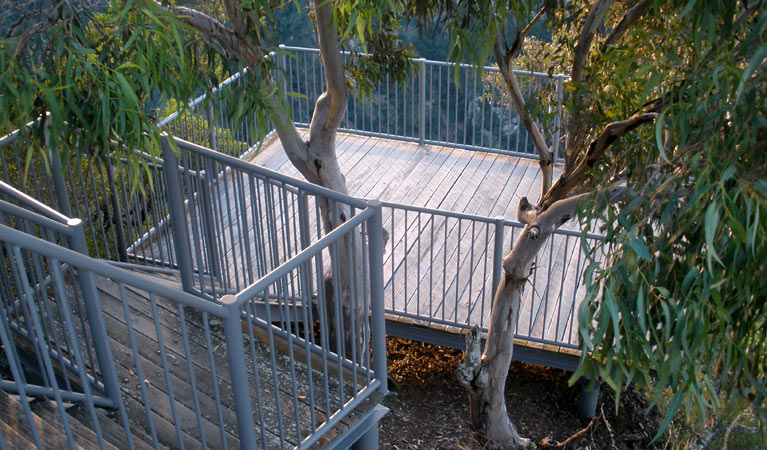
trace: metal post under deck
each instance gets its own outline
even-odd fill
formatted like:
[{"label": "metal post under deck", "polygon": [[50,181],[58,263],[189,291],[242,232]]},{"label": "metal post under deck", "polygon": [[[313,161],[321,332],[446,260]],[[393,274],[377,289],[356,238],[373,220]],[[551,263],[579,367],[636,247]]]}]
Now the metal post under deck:
[{"label": "metal post under deck", "polygon": [[383,246],[382,203],[378,200],[370,200],[367,205],[374,210],[374,214],[367,220],[367,225],[369,248],[370,282],[370,290],[373,350],[375,378],[381,381],[379,391],[384,395],[388,394],[387,376],[386,333],[385,310],[383,294]]}]

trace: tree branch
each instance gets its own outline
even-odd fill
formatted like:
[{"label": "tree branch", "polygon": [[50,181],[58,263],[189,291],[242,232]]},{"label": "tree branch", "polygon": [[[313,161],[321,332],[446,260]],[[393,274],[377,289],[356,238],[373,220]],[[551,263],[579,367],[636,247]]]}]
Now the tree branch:
[{"label": "tree branch", "polygon": [[539,164],[541,168],[543,178],[542,183],[541,200],[551,185],[553,177],[553,164],[554,160],[553,155],[546,144],[541,131],[528,114],[525,108],[525,102],[515,75],[510,65],[513,54],[507,51],[501,35],[497,34],[493,49],[495,58],[510,93],[513,105],[519,116],[521,121],[531,138],[539,157]]},{"label": "tree branch", "polygon": [[533,18],[525,27],[522,31],[521,35],[524,39],[527,35],[535,24],[537,23],[539,19],[541,19],[546,9],[546,5],[544,4],[538,12]]},{"label": "tree branch", "polygon": [[614,0],[598,0],[587,17],[580,34],[575,49],[573,67],[571,75],[572,82],[579,82],[584,80],[584,69],[589,55],[589,51],[595,34],[604,21],[607,12]]},{"label": "tree branch", "polygon": [[[162,4],[158,0],[153,0],[156,6],[166,12],[174,15],[181,21],[220,45],[221,47],[235,55],[247,66],[256,71],[263,57],[263,50],[259,45],[254,46],[246,36],[241,36],[237,33],[215,18],[207,14],[188,7],[179,6],[171,8]],[[272,107],[272,116],[277,132],[288,157],[302,174],[311,182],[317,182],[316,177],[312,177],[312,171],[304,157],[306,144],[299,134],[294,124],[285,110],[285,105],[281,102],[278,89],[271,89],[274,93],[269,100]],[[233,6],[227,3],[226,7],[228,16],[237,14]],[[267,83],[273,85],[274,81],[269,78]],[[240,21],[241,26],[245,25]]]},{"label": "tree branch", "polygon": [[[339,126],[345,112],[348,96],[345,77],[343,59],[340,49],[333,16],[333,2],[321,0],[315,3],[315,14],[319,47],[326,75],[326,93],[322,94],[318,100],[310,128],[314,130],[317,126],[324,128],[335,128]],[[325,116],[321,123],[315,123],[315,117],[321,108],[327,108],[327,114],[321,114],[318,116]]]},{"label": "tree branch", "polygon": [[591,142],[585,155],[578,165],[563,174],[546,194],[540,205],[541,211],[545,211],[556,202],[570,194],[573,189],[581,183],[596,161],[600,159],[613,142],[643,124],[653,121],[668,101],[668,97],[664,97],[649,103],[640,110],[627,119],[608,124],[602,132]]},{"label": "tree branch", "polygon": [[638,21],[649,8],[653,4],[653,0],[640,0],[636,5],[626,12],[619,22],[607,36],[601,48],[601,53],[605,52],[609,46],[613,45],[618,37],[623,33],[631,26]]}]

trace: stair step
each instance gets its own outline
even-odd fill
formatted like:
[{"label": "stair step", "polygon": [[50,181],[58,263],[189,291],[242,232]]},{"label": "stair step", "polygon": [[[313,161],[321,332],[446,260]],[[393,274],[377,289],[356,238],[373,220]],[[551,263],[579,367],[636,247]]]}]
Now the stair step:
[{"label": "stair step", "polygon": [[[104,440],[112,444],[120,449],[129,449],[123,426],[120,424],[118,415],[104,410],[97,409],[98,421]],[[93,429],[90,414],[87,408],[81,405],[77,405],[72,407],[68,408],[67,413],[77,421],[89,429]],[[151,438],[145,434],[141,429],[133,428],[131,432],[134,448],[136,450],[152,450]]]},{"label": "stair step", "polygon": [[[27,421],[23,406],[17,397],[0,390],[0,436],[6,448],[35,448],[32,429]],[[34,424],[44,449],[58,450],[62,448],[69,448],[63,422],[54,402],[47,399],[32,399],[30,403]],[[82,449],[98,448],[97,436],[93,429],[89,411],[84,406],[68,406],[66,416],[76,448]],[[122,425],[111,419],[109,411],[97,409],[98,420],[106,450],[129,449]],[[134,448],[138,450],[147,450],[152,448],[148,437],[132,430]]]}]

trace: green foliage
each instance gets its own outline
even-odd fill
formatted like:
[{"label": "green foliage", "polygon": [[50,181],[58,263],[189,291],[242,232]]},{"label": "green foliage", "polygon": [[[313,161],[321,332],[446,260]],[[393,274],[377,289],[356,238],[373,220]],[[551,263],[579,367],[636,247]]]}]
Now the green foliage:
[{"label": "green foliage", "polygon": [[[55,23],[32,41],[9,39],[0,41],[0,107],[4,112],[0,124],[3,129],[15,129],[48,113],[47,125],[54,139],[40,146],[57,145],[62,148],[64,159],[73,151],[104,152],[113,140],[135,148],[152,149],[156,135],[146,109],[146,103],[151,98],[162,100],[171,96],[186,98],[195,90],[199,77],[189,77],[195,67],[186,56],[187,48],[181,37],[182,25],[171,18],[158,19],[158,12],[145,5],[116,2],[108,12],[96,15],[86,21],[75,15]],[[76,137],[81,144],[77,150],[66,144]],[[39,135],[38,142],[44,142],[42,127],[33,130]]]},{"label": "green foliage", "polygon": [[[667,93],[669,104],[652,126],[612,145],[610,156],[595,167],[589,184],[600,187],[621,179],[628,184],[627,194],[619,205],[590,204],[581,215],[585,222],[597,221],[606,236],[597,252],[607,254],[606,261],[591,263],[587,298],[578,313],[584,353],[578,374],[597,373],[618,391],[633,382],[649,388],[655,402],[670,397],[664,429],[678,412],[704,423],[727,403],[740,401],[753,405],[760,421],[767,417],[765,322],[767,318],[767,280],[763,276],[767,259],[767,96],[767,75],[761,66],[766,55],[767,15],[759,10],[737,27],[732,23],[744,10],[730,2],[689,1],[683,2],[657,2],[644,20],[595,63],[583,88],[593,106],[589,107],[580,129],[595,129],[593,124],[623,118],[648,99]],[[618,86],[608,93],[605,86]]]}]

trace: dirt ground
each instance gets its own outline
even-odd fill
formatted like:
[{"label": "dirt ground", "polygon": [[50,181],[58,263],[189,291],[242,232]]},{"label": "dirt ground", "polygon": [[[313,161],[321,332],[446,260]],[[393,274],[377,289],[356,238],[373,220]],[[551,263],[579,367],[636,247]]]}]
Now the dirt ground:
[{"label": "dirt ground", "polygon": [[[538,448],[589,449],[642,449],[663,448],[664,442],[650,443],[660,421],[658,413],[653,410],[647,411],[646,402],[638,392],[623,393],[619,410],[616,415],[614,396],[610,388],[605,386],[601,389],[597,412],[601,416],[589,427],[591,421],[579,419],[576,414],[578,387],[568,387],[569,372],[516,362],[512,366],[507,383],[507,406],[521,435],[533,440]],[[462,357],[461,351],[395,338],[388,339],[390,377],[397,383],[397,392],[387,398],[385,404],[391,410],[383,419],[380,431],[381,449],[484,449],[483,437],[470,429],[467,394],[455,379],[455,371]],[[586,431],[563,445],[566,440],[587,427]]]}]

